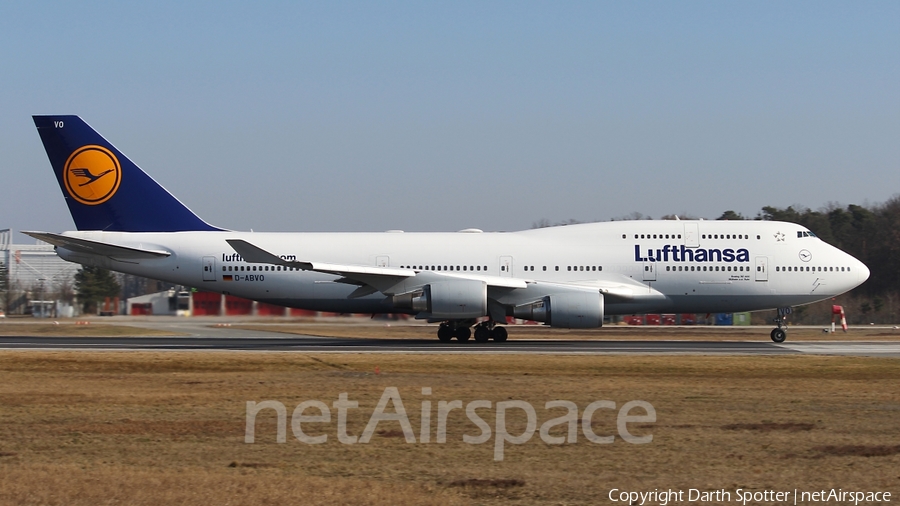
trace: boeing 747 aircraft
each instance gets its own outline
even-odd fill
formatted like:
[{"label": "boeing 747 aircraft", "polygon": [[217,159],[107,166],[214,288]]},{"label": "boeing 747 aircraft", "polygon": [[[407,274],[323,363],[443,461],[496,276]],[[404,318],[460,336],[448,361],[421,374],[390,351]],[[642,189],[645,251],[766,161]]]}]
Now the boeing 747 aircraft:
[{"label": "boeing 747 aircraft", "polygon": [[506,341],[508,333],[501,325],[509,315],[564,328],[595,328],[603,325],[604,316],[643,313],[709,313],[780,309],[771,338],[780,343],[787,337],[783,317],[793,307],[833,297],[864,283],[870,270],[855,258],[818,239],[812,232],[797,224],[767,221],[624,221],[573,225],[503,233],[468,229],[452,233],[254,233],[220,229],[203,221],[77,116],[34,116],[34,121],[78,231],[60,233],[24,232],[56,246],[57,255],[69,261],[295,308],[344,313],[402,313],[440,324],[436,335],[442,341],[468,341],[474,328],[475,341]]}]

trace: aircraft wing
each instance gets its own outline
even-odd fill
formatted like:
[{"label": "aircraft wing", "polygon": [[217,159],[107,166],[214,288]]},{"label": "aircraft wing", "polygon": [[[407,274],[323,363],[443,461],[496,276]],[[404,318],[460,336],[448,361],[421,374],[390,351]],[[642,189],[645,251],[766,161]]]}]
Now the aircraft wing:
[{"label": "aircraft wing", "polygon": [[124,260],[133,260],[163,258],[171,255],[169,251],[145,249],[122,246],[51,233],[30,231],[21,231],[25,234],[58,247],[62,247],[72,252],[97,255]]},{"label": "aircraft wing", "polygon": [[[490,276],[466,275],[398,268],[335,264],[311,261],[291,261],[284,259],[246,241],[239,239],[227,239],[226,242],[248,263],[262,263],[343,276],[337,282],[369,286],[387,295],[408,290],[410,285],[407,281],[411,281],[418,276],[464,279],[475,279],[483,281],[490,287],[505,288],[526,288],[527,282],[521,279]],[[360,290],[357,296],[375,292]]]}]

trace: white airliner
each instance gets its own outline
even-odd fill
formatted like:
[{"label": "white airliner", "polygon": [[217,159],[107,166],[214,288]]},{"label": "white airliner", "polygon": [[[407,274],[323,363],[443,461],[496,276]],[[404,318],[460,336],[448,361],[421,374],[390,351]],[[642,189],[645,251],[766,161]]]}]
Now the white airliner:
[{"label": "white airliner", "polygon": [[[451,233],[259,233],[224,230],[205,223],[77,116],[34,116],[34,120],[78,231],[61,233],[24,232],[56,246],[57,253],[64,260],[290,307],[342,313],[403,313],[440,324],[437,334],[442,341],[470,339],[473,325],[475,341],[505,341],[508,333],[501,325],[509,315],[565,328],[601,327],[605,316],[647,313],[711,313],[778,309],[781,316],[793,307],[833,297],[864,283],[870,270],[857,259],[825,243],[799,224],[767,221],[623,221],[562,226],[514,232],[483,232],[474,228]],[[784,318],[778,317],[770,338],[779,343],[785,339]]]}]

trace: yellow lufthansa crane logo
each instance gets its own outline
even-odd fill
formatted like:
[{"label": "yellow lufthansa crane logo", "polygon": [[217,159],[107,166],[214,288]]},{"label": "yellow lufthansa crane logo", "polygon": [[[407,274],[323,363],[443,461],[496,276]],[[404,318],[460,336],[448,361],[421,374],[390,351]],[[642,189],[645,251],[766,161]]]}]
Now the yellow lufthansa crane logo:
[{"label": "yellow lufthansa crane logo", "polygon": [[70,196],[80,203],[87,205],[99,205],[110,199],[116,192],[120,185],[122,172],[120,164],[117,158],[110,150],[98,145],[88,145],[75,150],[69,157],[65,165],[63,177],[66,189]]}]

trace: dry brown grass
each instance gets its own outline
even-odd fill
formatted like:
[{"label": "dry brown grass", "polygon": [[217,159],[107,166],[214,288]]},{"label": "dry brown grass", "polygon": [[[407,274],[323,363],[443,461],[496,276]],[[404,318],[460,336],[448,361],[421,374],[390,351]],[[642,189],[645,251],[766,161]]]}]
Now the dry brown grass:
[{"label": "dry brown grass", "polygon": [[147,337],[151,336],[162,337],[184,335],[167,331],[122,325],[90,323],[85,325],[76,324],[75,321],[64,321],[60,323],[5,322],[0,319],[0,336],[19,336],[68,337]]},{"label": "dry brown grass", "polygon": [[[598,340],[679,340],[702,341],[769,341],[770,327],[734,327],[712,326],[679,327],[659,326],[608,326],[596,329],[561,329],[535,325],[509,325],[510,339]],[[437,325],[365,322],[351,320],[346,322],[290,323],[236,323],[230,328],[258,331],[279,332],[291,334],[346,338],[413,339],[435,339]],[[834,334],[824,333],[823,328],[809,327],[794,327],[788,329],[788,341],[900,341],[900,330],[880,328],[854,327],[845,333],[839,330]]]},{"label": "dry brown grass", "polygon": [[[442,503],[603,504],[610,488],[649,490],[656,488],[831,488],[894,491],[900,490],[900,361],[894,359],[804,356],[754,357],[320,354],[202,352],[34,352],[0,351],[0,504],[433,504]],[[577,444],[547,445],[537,435],[522,446],[507,445],[503,462],[493,461],[493,440],[483,445],[465,445],[461,436],[479,431],[459,410],[450,415],[446,443],[405,443],[398,422],[382,423],[369,444],[343,445],[336,440],[334,423],[310,432],[330,434],[326,444],[306,445],[289,436],[286,444],[275,443],[275,418],[271,411],[259,413],[255,444],[244,444],[245,401],[279,400],[290,410],[304,400],[317,399],[330,405],[342,391],[361,404],[348,418],[349,433],[360,434],[385,387],[398,387],[415,432],[419,435],[421,387],[432,387],[432,442],[438,400],[523,399],[536,406],[539,424],[562,413],[543,410],[545,401],[569,399],[582,409],[593,400],[608,399],[620,404],[637,398],[651,402],[657,411],[658,422],[633,426],[635,434],[653,434],[652,444],[591,444],[580,433]],[[594,428],[599,433],[615,434],[615,414],[596,414]],[[521,432],[525,420],[512,411],[507,422],[511,433]],[[493,410],[482,415],[493,426]]]}]

